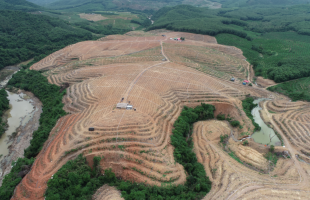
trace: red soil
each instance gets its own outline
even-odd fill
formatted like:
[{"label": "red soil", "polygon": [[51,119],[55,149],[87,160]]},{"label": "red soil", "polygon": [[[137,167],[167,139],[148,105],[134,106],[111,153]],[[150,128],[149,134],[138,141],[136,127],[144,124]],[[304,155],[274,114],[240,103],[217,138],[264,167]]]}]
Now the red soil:
[{"label": "red soil", "polygon": [[[103,169],[110,168],[119,176],[124,179],[133,180],[159,186],[170,181],[175,185],[185,183],[186,177],[183,167],[174,161],[173,148],[169,141],[174,122],[179,115],[184,105],[194,106],[202,102],[214,104],[217,109],[216,113],[224,112],[240,120],[244,120],[245,128],[252,128],[241,107],[241,101],[247,94],[260,97],[271,96],[271,92],[261,89],[244,86],[239,83],[230,82],[226,75],[229,70],[242,78],[246,77],[247,64],[244,62],[242,53],[239,49],[216,44],[215,37],[184,33],[167,32],[148,37],[114,36],[109,36],[99,41],[89,41],[77,43],[52,54],[31,67],[34,70],[47,70],[45,74],[50,82],[59,85],[70,83],[66,96],[62,99],[65,104],[64,109],[71,114],[61,118],[58,122],[37,158],[31,170],[17,187],[12,199],[44,199],[44,193],[47,187],[46,183],[50,178],[61,166],[81,153],[85,155],[90,164],[93,156],[104,156],[100,164]],[[137,111],[115,109],[116,104],[123,98],[135,107]],[[204,71],[203,60],[219,64],[210,71]],[[168,38],[186,36],[186,42],[176,42]],[[65,152],[79,147],[83,149],[66,155]],[[95,127],[95,132],[87,131],[89,127]],[[193,56],[191,50],[200,54]],[[224,65],[229,61],[229,66]]]}]

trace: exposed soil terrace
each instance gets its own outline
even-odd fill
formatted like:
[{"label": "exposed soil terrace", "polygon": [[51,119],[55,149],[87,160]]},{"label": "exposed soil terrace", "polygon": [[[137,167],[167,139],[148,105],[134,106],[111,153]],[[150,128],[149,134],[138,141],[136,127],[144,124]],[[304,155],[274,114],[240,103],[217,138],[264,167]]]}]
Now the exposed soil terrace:
[{"label": "exposed soil terrace", "polygon": [[[287,197],[307,198],[307,180],[302,176],[306,173],[300,165],[296,165],[296,159],[281,159],[275,169],[267,174],[261,174],[239,163],[229,156],[218,144],[220,134],[233,134],[237,138],[240,133],[255,128],[242,110],[241,100],[250,95],[258,97],[272,97],[276,108],[283,106],[285,97],[260,88],[244,86],[237,82],[228,81],[231,75],[244,80],[249,67],[239,49],[216,44],[214,37],[186,33],[164,32],[154,36],[136,37],[128,35],[120,36],[109,36],[97,41],[81,42],[67,47],[45,58],[30,68],[34,70],[43,70],[50,83],[58,85],[69,82],[66,95],[63,99],[65,112],[72,113],[61,118],[51,132],[48,140],[37,157],[32,169],[17,187],[12,199],[43,199],[47,181],[61,166],[82,152],[90,162],[94,156],[104,156],[100,164],[103,169],[111,168],[119,178],[161,186],[166,183],[179,184],[186,182],[186,175],[182,165],[175,162],[173,155],[173,147],[170,143],[170,137],[174,122],[185,105],[193,107],[203,102],[215,105],[217,112],[223,112],[242,122],[243,129],[229,127],[228,123],[216,121],[199,122],[195,124],[193,136],[195,151],[199,161],[204,165],[207,173],[213,183],[211,192],[204,199],[218,199],[261,198],[267,197],[280,199]],[[264,170],[268,170],[271,166],[258,151],[249,147],[244,147],[230,139],[230,146],[241,157],[249,163]],[[292,119],[289,128],[283,126],[299,146],[304,142],[298,136],[308,141],[304,134],[294,135],[288,131],[310,128],[304,121],[309,120],[307,112],[296,112],[290,115]],[[121,198],[116,190],[103,185],[92,198],[97,199]],[[136,111],[116,109],[116,104],[122,100],[133,105]],[[303,107],[303,103],[292,104],[288,107],[291,111],[285,112],[288,116],[297,107]],[[180,36],[187,38],[183,43],[169,39]],[[281,118],[282,113],[271,116],[274,121]],[[72,149],[81,149],[69,154],[65,154]],[[94,127],[96,131],[88,131],[88,127]],[[303,144],[302,150],[309,151]],[[298,189],[298,197],[294,192]]]}]

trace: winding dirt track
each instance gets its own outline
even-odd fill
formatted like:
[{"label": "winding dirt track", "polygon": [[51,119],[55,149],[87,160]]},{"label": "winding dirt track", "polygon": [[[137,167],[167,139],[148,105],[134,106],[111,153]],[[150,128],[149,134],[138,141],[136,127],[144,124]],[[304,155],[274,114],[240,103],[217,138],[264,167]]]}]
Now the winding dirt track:
[{"label": "winding dirt track", "polygon": [[[48,140],[36,160],[31,170],[17,187],[12,199],[43,199],[47,181],[61,166],[82,152],[91,165],[93,156],[103,156],[100,164],[103,169],[110,168],[121,178],[154,185],[181,184],[187,179],[183,167],[174,161],[173,148],[169,141],[174,122],[179,115],[184,105],[195,106],[203,102],[215,105],[217,114],[222,113],[228,114],[243,123],[243,129],[234,129],[235,136],[242,132],[253,130],[253,126],[242,110],[241,101],[248,95],[263,97],[274,96],[274,101],[285,101],[285,97],[277,95],[263,89],[244,86],[237,82],[228,81],[232,75],[242,80],[247,78],[248,63],[244,59],[242,51],[234,47],[218,45],[214,37],[178,32],[157,33],[146,37],[135,37],[127,35],[108,36],[97,41],[88,41],[69,46],[45,58],[31,67],[32,70],[42,70],[48,78],[49,82],[58,85],[69,82],[70,86],[64,99],[64,110],[71,114],[61,118],[51,132]],[[200,162],[204,165],[208,175],[213,183],[212,190],[204,199],[257,199],[267,197],[271,199],[300,198],[307,198],[306,177],[310,171],[304,163],[298,167],[296,159],[281,159],[274,170],[267,174],[262,174],[239,163],[230,157],[218,144],[219,136],[224,133],[230,134],[232,130],[228,125],[217,121],[208,121],[195,124],[194,139],[195,151]],[[254,166],[270,167],[259,152],[250,148],[243,148],[232,141],[230,148],[235,149],[237,154]],[[115,107],[122,97],[133,105],[136,110],[119,110]],[[108,193],[104,185],[94,198],[106,199],[109,197],[102,194],[117,196],[117,192]],[[169,38],[186,37],[186,42],[177,42]],[[95,131],[88,131],[88,127],[94,127]],[[297,196],[294,192],[301,186]],[[73,149],[77,149],[71,153],[65,153]]]}]

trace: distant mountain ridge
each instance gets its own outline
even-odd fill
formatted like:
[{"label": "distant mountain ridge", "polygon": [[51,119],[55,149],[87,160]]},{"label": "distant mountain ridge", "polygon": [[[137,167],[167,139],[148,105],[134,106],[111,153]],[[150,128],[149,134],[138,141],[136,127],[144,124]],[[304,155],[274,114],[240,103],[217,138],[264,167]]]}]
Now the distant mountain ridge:
[{"label": "distant mountain ridge", "polygon": [[54,2],[58,0],[27,0],[27,1],[41,6],[45,6]]},{"label": "distant mountain ridge", "polygon": [[25,0],[0,0],[0,10],[13,10],[30,11],[34,11],[38,10],[43,9],[43,8],[33,3],[29,2]]},{"label": "distant mountain ridge", "polygon": [[219,3],[214,3],[214,0],[207,0],[203,1],[199,0],[129,0],[116,0],[118,1],[112,0],[27,0],[30,2],[36,3],[36,4],[44,6],[48,9],[69,11],[80,12],[105,11],[103,10],[126,11],[142,11],[146,13],[151,13],[149,12],[158,10],[163,7],[168,6],[174,6],[182,4],[188,4],[199,7],[213,7],[215,4],[217,8],[221,7]]},{"label": "distant mountain ridge", "polygon": [[223,8],[236,7],[258,6],[290,6],[298,4],[306,4],[310,2],[307,0],[212,0],[210,1],[221,3]]},{"label": "distant mountain ridge", "polygon": [[65,10],[71,11],[84,12],[100,10],[137,10],[158,10],[163,7],[168,6],[174,6],[184,4],[191,5],[196,7],[225,8],[241,7],[254,6],[290,6],[298,4],[305,4],[309,3],[309,0],[203,0],[205,1],[197,0],[134,0],[116,0],[118,1],[110,0],[26,0],[38,5],[47,7],[48,9]]}]

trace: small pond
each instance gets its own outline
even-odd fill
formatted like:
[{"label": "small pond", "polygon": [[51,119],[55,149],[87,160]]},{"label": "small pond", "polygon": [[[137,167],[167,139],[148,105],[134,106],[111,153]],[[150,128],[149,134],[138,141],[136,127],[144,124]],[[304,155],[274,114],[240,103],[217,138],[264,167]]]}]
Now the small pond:
[{"label": "small pond", "polygon": [[[259,110],[263,110],[262,109],[259,105],[255,107],[251,112],[253,116],[254,120],[261,128],[261,130],[256,132],[252,134],[251,138],[253,138],[255,142],[267,145],[281,146],[281,142],[275,133],[273,129],[269,128],[261,118]],[[256,100],[255,99],[254,103],[257,104],[260,102],[269,99],[261,98]]]}]

